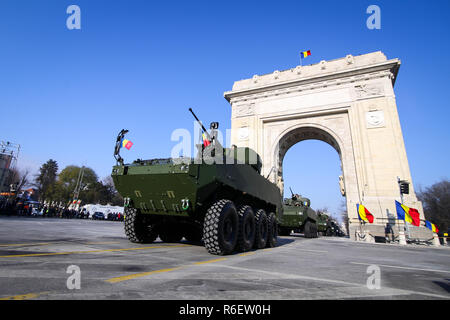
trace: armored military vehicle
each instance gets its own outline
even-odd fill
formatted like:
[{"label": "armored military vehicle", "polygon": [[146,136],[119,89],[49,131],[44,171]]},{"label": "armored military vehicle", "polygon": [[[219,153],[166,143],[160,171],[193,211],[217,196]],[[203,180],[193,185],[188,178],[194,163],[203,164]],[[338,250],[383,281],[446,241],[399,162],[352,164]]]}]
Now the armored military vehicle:
[{"label": "armored military vehicle", "polygon": [[283,213],[279,222],[279,235],[289,235],[292,231],[300,233],[303,233],[306,238],[318,238],[318,224],[317,226],[318,217],[315,211],[310,208],[310,200],[292,192],[291,189],[291,198],[284,199],[283,209]]},{"label": "armored military vehicle", "polygon": [[198,242],[202,240],[209,253],[219,255],[229,254],[236,250],[241,252],[256,248],[272,247],[276,245],[278,232],[277,215],[281,214],[282,199],[279,188],[260,174],[262,162],[259,156],[251,148],[223,148],[217,138],[218,122],[211,123],[210,132],[206,130],[191,109],[189,109],[202,128],[203,143],[197,144],[198,152],[196,158],[176,158],[143,160],[139,159],[130,164],[125,164],[119,153],[127,130],[122,130],[117,137],[114,155],[117,161],[112,171],[112,176],[116,189],[124,197],[125,215],[125,233],[130,241],[140,243],[151,243],[159,236],[163,242],[179,242],[183,237],[190,241]]},{"label": "armored military vehicle", "polygon": [[319,233],[325,236],[343,236],[345,235],[339,226],[333,218],[326,214],[319,211],[318,216],[318,229]]},{"label": "armored military vehicle", "polygon": [[328,224],[329,226],[328,219],[329,221],[329,216],[326,214],[321,212],[317,212],[318,218],[317,223],[318,229],[318,233],[321,235],[326,235]]},{"label": "armored military vehicle", "polygon": [[325,235],[328,236],[337,236],[341,237],[345,235],[338,224],[333,220],[331,218],[327,223],[327,227]]}]

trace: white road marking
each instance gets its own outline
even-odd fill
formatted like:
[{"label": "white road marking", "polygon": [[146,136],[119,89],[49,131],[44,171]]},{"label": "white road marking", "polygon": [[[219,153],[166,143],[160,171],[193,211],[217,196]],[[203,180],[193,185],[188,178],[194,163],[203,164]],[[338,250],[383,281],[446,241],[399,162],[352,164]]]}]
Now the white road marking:
[{"label": "white road marking", "polygon": [[[346,287],[353,286],[362,289],[364,288],[368,290],[366,284],[354,283],[346,281],[304,276],[300,275],[286,274],[272,271],[268,271],[257,269],[252,268],[252,269],[247,268],[228,265],[217,263],[219,264],[208,265],[215,267],[223,267],[238,270],[251,272],[254,276],[257,273],[261,273],[273,276],[279,279],[297,279],[330,283],[345,285]],[[388,287],[382,287],[381,290],[377,290],[370,296],[383,295],[409,295],[416,294],[433,297],[446,299],[450,299],[450,295],[444,295],[436,294],[425,292],[408,290],[396,288]]]},{"label": "white road marking", "polygon": [[424,271],[431,272],[446,273],[450,273],[450,271],[441,270],[435,269],[426,269],[409,267],[399,266],[385,265],[374,263],[368,263],[354,262],[350,262],[351,264],[364,265],[368,265],[366,266],[372,265],[376,265],[380,267],[394,268],[410,270]]}]

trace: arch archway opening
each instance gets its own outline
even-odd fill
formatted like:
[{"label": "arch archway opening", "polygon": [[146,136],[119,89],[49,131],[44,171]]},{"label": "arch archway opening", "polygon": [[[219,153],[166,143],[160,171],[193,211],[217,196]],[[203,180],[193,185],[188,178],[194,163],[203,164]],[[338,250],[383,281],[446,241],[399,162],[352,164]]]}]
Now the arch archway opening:
[{"label": "arch archway opening", "polygon": [[338,142],[331,134],[319,128],[311,127],[301,127],[293,130],[287,133],[280,139],[278,147],[276,151],[278,181],[282,184],[281,188],[285,198],[291,197],[290,187],[293,193],[298,193],[311,200],[311,207],[316,210],[325,211],[339,222],[346,222],[347,216],[343,168],[342,163],[341,150]]}]

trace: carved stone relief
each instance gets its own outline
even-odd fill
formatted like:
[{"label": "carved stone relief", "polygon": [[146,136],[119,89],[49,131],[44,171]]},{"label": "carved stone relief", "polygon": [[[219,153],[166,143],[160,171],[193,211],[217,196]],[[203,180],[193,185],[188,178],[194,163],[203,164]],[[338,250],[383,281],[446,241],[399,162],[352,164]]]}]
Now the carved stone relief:
[{"label": "carved stone relief", "polygon": [[253,115],[255,111],[255,104],[253,103],[250,104],[237,106],[236,105],[233,109],[233,117],[241,117]]},{"label": "carved stone relief", "polygon": [[355,85],[355,89],[357,99],[363,99],[365,98],[384,95],[384,91],[382,86],[381,85],[369,84],[363,84],[359,85]]}]

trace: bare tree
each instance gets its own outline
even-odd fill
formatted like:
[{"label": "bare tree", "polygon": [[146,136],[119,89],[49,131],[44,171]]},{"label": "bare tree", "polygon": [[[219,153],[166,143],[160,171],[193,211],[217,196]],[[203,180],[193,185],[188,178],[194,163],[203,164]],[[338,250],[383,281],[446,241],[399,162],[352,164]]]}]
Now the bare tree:
[{"label": "bare tree", "polygon": [[329,212],[329,211],[328,207],[324,206],[326,207],[316,209],[316,212],[319,214],[323,214],[330,215]]},{"label": "bare tree", "polygon": [[426,219],[433,223],[437,225],[438,229],[446,233],[450,224],[450,180],[444,179],[441,181],[436,183],[429,187],[424,189],[420,188],[417,194],[418,199],[423,203],[424,212]]},{"label": "bare tree", "polygon": [[25,186],[29,186],[30,181],[29,180],[29,169],[26,169],[22,171],[16,168],[15,168],[11,170],[11,173],[9,177],[9,184],[15,186],[16,194],[20,193]]}]

